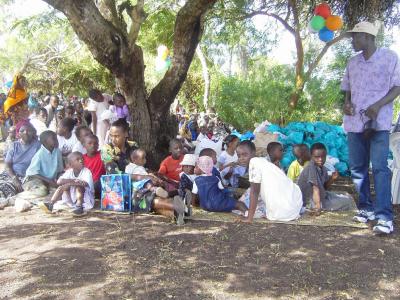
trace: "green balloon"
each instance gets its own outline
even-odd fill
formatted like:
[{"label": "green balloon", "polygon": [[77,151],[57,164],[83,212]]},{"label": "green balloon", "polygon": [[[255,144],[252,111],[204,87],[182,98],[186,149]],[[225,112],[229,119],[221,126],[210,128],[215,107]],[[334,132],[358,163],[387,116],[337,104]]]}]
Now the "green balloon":
[{"label": "green balloon", "polygon": [[311,20],[310,25],[312,29],[318,31],[325,27],[325,19],[321,16],[316,15],[318,16],[313,16]]}]

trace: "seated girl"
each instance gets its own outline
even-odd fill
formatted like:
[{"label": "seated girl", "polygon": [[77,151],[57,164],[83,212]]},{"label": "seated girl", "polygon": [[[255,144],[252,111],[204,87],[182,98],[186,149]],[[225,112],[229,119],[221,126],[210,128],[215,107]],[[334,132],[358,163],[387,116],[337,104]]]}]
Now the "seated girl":
[{"label": "seated girl", "polygon": [[111,124],[109,137],[111,142],[103,146],[101,150],[101,157],[105,165],[107,174],[112,174],[125,172],[125,168],[130,162],[129,155],[133,150],[137,149],[136,143],[128,141],[129,124],[123,119],[120,119]]}]

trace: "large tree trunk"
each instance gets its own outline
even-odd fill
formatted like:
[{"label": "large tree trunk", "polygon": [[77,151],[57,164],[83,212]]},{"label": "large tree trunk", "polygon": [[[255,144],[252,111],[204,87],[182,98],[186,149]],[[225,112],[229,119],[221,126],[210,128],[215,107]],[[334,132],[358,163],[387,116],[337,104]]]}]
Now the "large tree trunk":
[{"label": "large tree trunk", "polygon": [[132,21],[128,32],[127,25],[116,8],[116,1],[110,0],[104,1],[99,5],[101,12],[93,1],[63,0],[43,0],[50,5],[64,13],[79,38],[84,41],[96,60],[111,71],[116,78],[116,82],[126,99],[131,111],[133,119],[133,136],[140,146],[148,151],[149,161],[156,165],[164,154],[167,148],[168,140],[176,134],[176,126],[170,125],[170,118],[169,109],[185,79],[194,54],[203,32],[205,15],[217,0],[188,0],[178,12],[175,24],[172,65],[158,85],[148,95],[145,88],[143,55],[142,50],[136,43],[141,24],[147,18],[144,9],[144,0],[138,0],[136,6],[127,5],[126,10]]}]

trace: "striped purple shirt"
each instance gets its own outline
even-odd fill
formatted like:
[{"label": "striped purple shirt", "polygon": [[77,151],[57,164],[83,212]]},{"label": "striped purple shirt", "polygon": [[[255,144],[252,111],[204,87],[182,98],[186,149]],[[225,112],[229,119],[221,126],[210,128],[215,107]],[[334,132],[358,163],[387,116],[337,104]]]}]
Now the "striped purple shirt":
[{"label": "striped purple shirt", "polygon": [[[351,91],[351,101],[355,108],[355,112],[354,116],[344,115],[344,127],[347,132],[362,132],[365,123],[369,119],[359,111],[365,110],[371,105],[375,103],[385,96],[394,86],[400,86],[400,67],[398,58],[396,53],[391,50],[383,48],[378,48],[372,56],[366,61],[362,53],[351,58],[348,63],[341,85],[342,91]],[[379,112],[377,120],[378,126],[378,130],[390,130],[393,117],[393,102],[382,107]]]}]

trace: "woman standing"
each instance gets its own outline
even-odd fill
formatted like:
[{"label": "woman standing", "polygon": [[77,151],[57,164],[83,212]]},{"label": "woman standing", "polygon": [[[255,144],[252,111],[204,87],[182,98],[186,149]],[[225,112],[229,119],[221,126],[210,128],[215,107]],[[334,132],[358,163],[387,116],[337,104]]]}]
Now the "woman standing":
[{"label": "woman standing", "polygon": [[4,108],[2,113],[0,116],[0,123],[4,123],[9,118],[14,126],[20,121],[28,119],[29,115],[28,105],[27,102],[29,97],[26,91],[26,86],[27,84],[26,79],[22,74],[18,74],[14,77],[13,82],[6,99],[4,103]]}]

